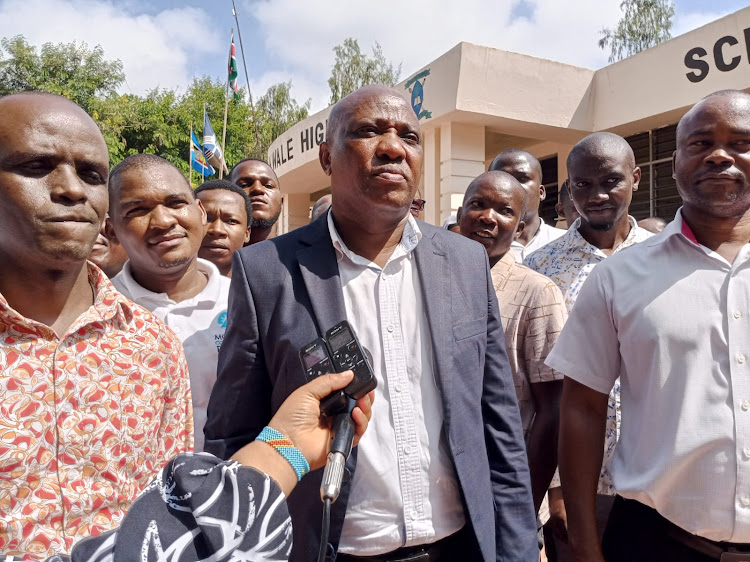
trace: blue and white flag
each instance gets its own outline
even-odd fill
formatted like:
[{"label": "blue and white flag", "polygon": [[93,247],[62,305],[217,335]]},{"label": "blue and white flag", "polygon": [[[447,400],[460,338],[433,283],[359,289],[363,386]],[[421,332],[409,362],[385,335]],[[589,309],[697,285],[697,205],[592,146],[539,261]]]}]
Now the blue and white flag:
[{"label": "blue and white flag", "polygon": [[203,149],[197,139],[195,133],[191,131],[190,163],[193,169],[204,177],[216,174],[214,168],[209,165],[204,158]]},{"label": "blue and white flag", "polygon": [[203,152],[209,164],[216,168],[223,168],[223,154],[222,149],[218,143],[213,129],[205,109],[204,110],[203,148]]}]

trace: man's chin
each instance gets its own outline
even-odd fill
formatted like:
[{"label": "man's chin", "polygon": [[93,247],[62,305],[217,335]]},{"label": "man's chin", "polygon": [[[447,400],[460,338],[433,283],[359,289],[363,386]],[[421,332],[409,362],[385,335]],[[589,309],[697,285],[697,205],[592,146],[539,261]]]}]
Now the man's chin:
[{"label": "man's chin", "polygon": [[607,232],[613,229],[615,225],[614,221],[609,222],[605,222],[589,223],[590,227],[594,230],[603,232]]}]

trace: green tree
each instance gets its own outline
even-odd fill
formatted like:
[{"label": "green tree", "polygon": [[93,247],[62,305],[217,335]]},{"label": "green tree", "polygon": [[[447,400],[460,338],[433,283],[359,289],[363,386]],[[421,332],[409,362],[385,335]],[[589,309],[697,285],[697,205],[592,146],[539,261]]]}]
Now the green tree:
[{"label": "green tree", "polygon": [[[131,154],[150,153],[164,157],[189,176],[190,127],[191,123],[198,139],[202,139],[204,106],[221,144],[226,88],[224,78],[196,77],[181,95],[171,89],[154,89],[144,96],[117,93],[116,89],[125,79],[120,61],[106,61],[101,46],[90,49],[84,44],[44,44],[40,53],[21,36],[0,39],[0,96],[27,90],[42,90],[64,95],[82,106],[98,124],[107,144],[112,167]],[[308,116],[310,100],[301,105],[290,94],[291,82],[273,85],[258,101],[255,110],[262,146],[257,145],[251,108],[242,91],[237,99],[232,96],[229,101],[224,154],[228,167],[248,156],[267,158],[267,150],[273,140],[292,125]],[[194,184],[201,181],[194,174]]]},{"label": "green tree", "polygon": [[260,153],[262,158],[266,159],[268,149],[273,141],[285,131],[298,122],[308,117],[311,102],[309,98],[301,107],[291,95],[291,82],[277,84],[270,87],[265,94],[258,99],[256,105],[256,112],[261,141]]},{"label": "green tree", "polygon": [[610,47],[609,63],[625,58],[670,39],[671,37],[672,19],[675,13],[675,7],[672,0],[622,0],[620,7],[624,14],[614,29],[605,28],[600,33],[599,47],[603,49]]},{"label": "green tree", "polygon": [[91,49],[84,43],[45,43],[39,53],[36,47],[29,45],[23,36],[17,36],[0,40],[0,95],[29,90],[42,90],[63,95],[74,101],[89,111],[94,97],[114,94],[116,89],[125,80],[120,60],[105,60],[103,49],[99,46]]},{"label": "green tree", "polygon": [[346,38],[342,44],[334,47],[335,61],[328,83],[331,91],[330,103],[334,104],[348,94],[367,84],[381,84],[392,86],[399,82],[402,66],[394,68],[392,63],[386,60],[379,43],[375,43],[372,58],[362,53],[357,40],[353,38]]}]

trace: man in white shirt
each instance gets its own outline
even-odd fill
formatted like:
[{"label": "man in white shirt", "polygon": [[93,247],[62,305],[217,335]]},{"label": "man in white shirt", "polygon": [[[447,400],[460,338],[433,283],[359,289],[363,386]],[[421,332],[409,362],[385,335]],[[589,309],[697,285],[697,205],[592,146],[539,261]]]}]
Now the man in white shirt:
[{"label": "man in white shirt", "polygon": [[[569,312],[573,309],[581,287],[594,268],[608,257],[652,236],[649,232],[638,227],[636,221],[627,213],[632,197],[633,191],[637,190],[641,174],[636,164],[632,149],[622,137],[611,133],[594,133],[581,140],[572,150],[567,161],[570,195],[580,215],[564,235],[530,255],[525,262],[527,266],[552,279],[562,291]],[[597,520],[599,531],[603,533],[615,493],[608,468],[617,442],[619,422],[619,381],[613,386],[609,401],[604,462],[601,468],[597,499]],[[565,513],[559,479],[555,475],[549,495],[551,518],[545,530],[550,558],[553,562],[565,562],[570,559],[564,533]]]},{"label": "man in white shirt", "polygon": [[129,257],[123,269],[113,280],[114,285],[127,297],[152,312],[169,326],[182,341],[188,365],[193,403],[196,451],[202,451],[204,440],[203,430],[209,397],[216,378],[218,355],[226,327],[229,279],[221,275],[215,265],[197,257],[206,227],[206,214],[183,174],[167,160],[149,154],[129,156],[111,170],[109,184],[110,196],[109,227],[112,233],[125,248]]},{"label": "man in white shirt", "polygon": [[[571,546],[578,561],[665,561],[750,560],[750,305],[750,94],[738,91],[722,91],[704,98],[679,121],[673,171],[684,206],[663,232],[597,266],[586,283],[558,342],[546,362],[566,375],[562,404],[560,462]],[[596,531],[593,509],[597,477],[601,462],[608,390],[619,376],[622,382],[622,425],[611,474],[618,494],[604,537],[604,557]]]},{"label": "man in white shirt", "polygon": [[[409,211],[423,167],[422,136],[414,110],[398,91],[381,86],[367,86],[342,99],[330,113],[326,140],[319,149],[322,168],[331,179],[333,205],[325,216],[287,234],[235,252],[228,327],[205,430],[207,450],[224,458],[255,437],[284,398],[305,380],[298,350],[344,319],[352,324],[362,346],[370,352],[378,385],[369,431],[348,460],[340,497],[332,507],[327,560],[367,562],[421,560],[452,562],[461,558],[478,562],[527,562],[538,557],[535,520],[520,418],[486,251],[480,244],[416,220]],[[304,478],[289,501],[294,530],[293,562],[309,562],[319,553],[321,510],[319,472]]]},{"label": "man in white shirt", "polygon": [[502,171],[508,173],[517,179],[528,193],[528,204],[523,220],[526,226],[511,245],[511,251],[518,263],[523,263],[525,258],[536,250],[563,235],[566,231],[547,225],[539,215],[539,203],[546,198],[546,190],[542,182],[542,173],[541,166],[537,158],[531,154],[520,149],[508,149],[497,155],[490,164],[489,171]]}]

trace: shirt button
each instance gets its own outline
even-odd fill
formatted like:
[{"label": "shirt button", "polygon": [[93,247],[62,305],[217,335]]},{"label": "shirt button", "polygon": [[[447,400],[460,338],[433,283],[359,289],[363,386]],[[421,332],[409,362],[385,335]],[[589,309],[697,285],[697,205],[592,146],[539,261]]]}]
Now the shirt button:
[{"label": "shirt button", "polygon": [[387,327],[387,331],[390,333],[392,333],[394,329],[392,325],[390,325]]},{"label": "shirt button", "polygon": [[733,313],[734,318],[737,319],[741,318],[742,314],[741,315],[741,311],[737,310],[736,309]]},{"label": "shirt button", "polygon": [[412,449],[411,448],[409,445],[406,445],[404,448],[404,453],[408,455],[411,454]]},{"label": "shirt button", "polygon": [[744,355],[743,354],[739,354],[737,357],[737,362],[740,364],[744,364],[746,359]]},{"label": "shirt button", "polygon": [[401,384],[399,383],[398,382],[395,386],[395,391],[399,393],[402,392],[403,388]]},{"label": "shirt button", "polygon": [[749,459],[750,459],[750,447],[745,447],[743,450],[744,456],[745,454],[746,460]]},{"label": "shirt button", "polygon": [[746,401],[748,400],[743,400],[741,403],[741,408],[743,411],[747,411],[750,410],[750,402]]},{"label": "shirt button", "polygon": [[[418,514],[416,510],[412,510],[410,514],[410,516],[412,520],[416,520],[418,518]],[[743,500],[748,499],[748,504],[750,504],[750,498],[743,498]]]},{"label": "shirt button", "polygon": [[740,501],[742,505],[746,507],[750,506],[750,497],[746,496],[743,496]]},{"label": "shirt button", "polygon": [[72,403],[68,402],[66,402],[63,406],[63,411],[67,413],[71,413],[73,411],[73,407]]}]

